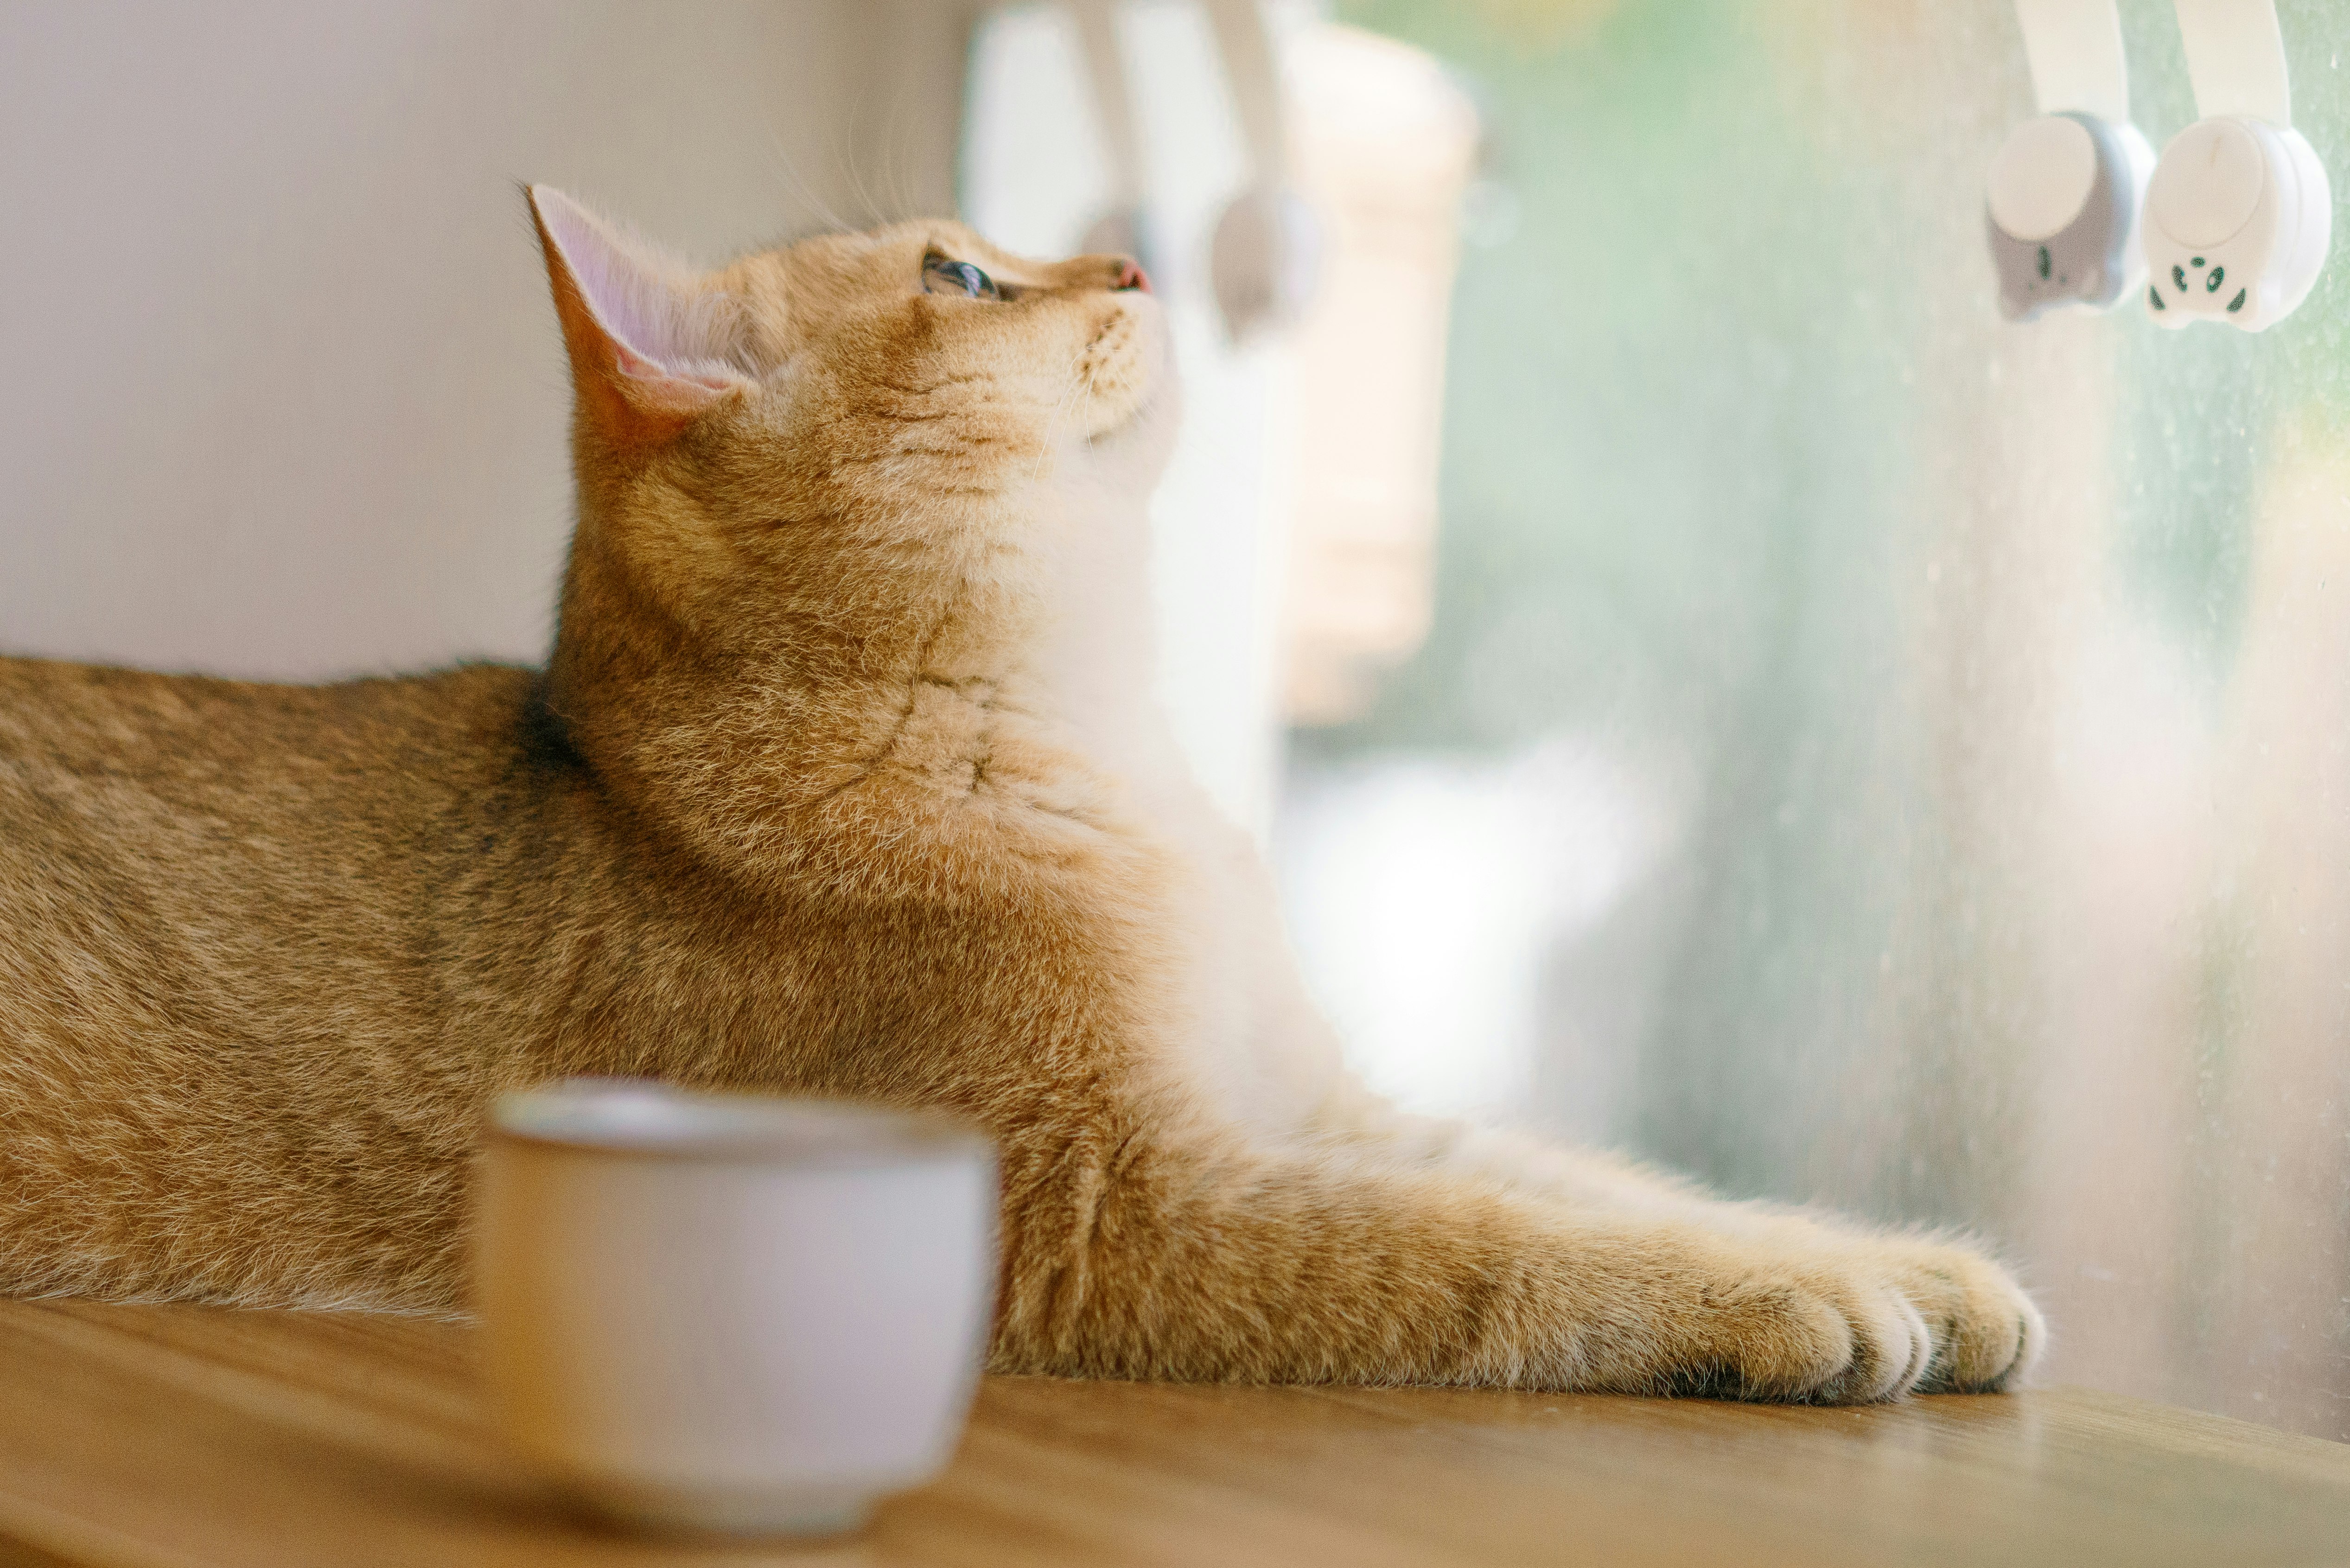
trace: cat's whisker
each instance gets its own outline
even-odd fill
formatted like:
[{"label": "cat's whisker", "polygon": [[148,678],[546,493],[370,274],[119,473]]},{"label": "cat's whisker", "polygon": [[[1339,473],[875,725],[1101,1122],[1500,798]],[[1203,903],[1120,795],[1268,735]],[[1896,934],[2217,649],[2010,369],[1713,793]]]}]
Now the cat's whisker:
[{"label": "cat's whisker", "polygon": [[796,159],[784,140],[780,130],[771,127],[766,139],[770,156],[776,168],[788,202],[794,206],[813,212],[831,233],[847,232],[851,227],[822,197],[812,182],[800,171]]},{"label": "cat's whisker", "polygon": [[[887,222],[866,185],[858,152],[858,142],[844,134],[835,139],[836,164],[848,187],[850,194],[864,210],[866,224],[876,224]],[[849,118],[852,124],[864,114],[864,105],[861,101],[853,109]],[[851,229],[857,225],[843,225]]]}]

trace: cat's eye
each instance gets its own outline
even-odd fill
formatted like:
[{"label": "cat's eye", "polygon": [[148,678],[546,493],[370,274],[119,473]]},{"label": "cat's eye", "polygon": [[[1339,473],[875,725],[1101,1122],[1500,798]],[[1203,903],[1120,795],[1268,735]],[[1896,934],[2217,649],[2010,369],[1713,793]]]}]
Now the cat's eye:
[{"label": "cat's eye", "polygon": [[952,259],[932,251],[925,256],[922,273],[924,292],[935,294],[956,294],[977,299],[1001,300],[1002,291],[987,273],[972,264]]}]

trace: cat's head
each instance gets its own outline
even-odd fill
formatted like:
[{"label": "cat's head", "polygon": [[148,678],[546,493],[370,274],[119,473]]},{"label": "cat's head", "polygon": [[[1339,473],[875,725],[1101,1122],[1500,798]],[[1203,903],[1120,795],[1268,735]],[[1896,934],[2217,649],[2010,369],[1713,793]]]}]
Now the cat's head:
[{"label": "cat's head", "polygon": [[564,611],[566,623],[626,599],[696,639],[832,628],[852,640],[917,628],[946,592],[976,601],[1020,597],[1024,569],[1074,510],[1055,498],[1088,483],[1139,492],[1154,483],[1171,438],[1175,399],[1165,322],[1139,267],[1122,255],[1038,262],[1009,254],[952,221],[905,223],[862,234],[832,234],[748,255],[713,272],[691,269],[543,185],[529,192],[574,375],[580,522]]}]

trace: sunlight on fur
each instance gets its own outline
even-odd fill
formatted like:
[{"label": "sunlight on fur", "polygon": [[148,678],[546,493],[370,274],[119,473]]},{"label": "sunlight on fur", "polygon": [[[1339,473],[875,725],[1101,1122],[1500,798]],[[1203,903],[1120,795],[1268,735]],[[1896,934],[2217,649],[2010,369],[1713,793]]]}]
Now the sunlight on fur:
[{"label": "sunlight on fur", "polygon": [[988,1127],[1002,1147],[1003,1261],[993,1367],[1112,1377],[1477,1384],[1843,1401],[2012,1385],[2042,1346],[2040,1317],[2006,1272],[1974,1248],[1712,1199],[1613,1158],[1401,1112],[1355,1084],[1296,978],[1253,846],[1206,804],[1150,701],[1145,502],[1169,453],[1179,402],[1160,308],[1125,257],[1024,261],[945,221],[818,238],[697,274],[545,187],[530,192],[574,377],[577,521],[551,662],[314,687],[257,685],[33,660],[0,660],[0,1292],[462,1312],[470,1155],[490,1096],[567,1074],[629,1075],[952,1109]]}]

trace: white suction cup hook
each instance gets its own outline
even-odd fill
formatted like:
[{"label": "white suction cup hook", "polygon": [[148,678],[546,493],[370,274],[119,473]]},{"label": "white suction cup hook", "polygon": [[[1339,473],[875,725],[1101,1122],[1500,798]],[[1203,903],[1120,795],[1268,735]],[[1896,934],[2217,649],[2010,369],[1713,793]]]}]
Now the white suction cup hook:
[{"label": "white suction cup hook", "polygon": [[1086,67],[1108,157],[1113,191],[1111,207],[1089,226],[1080,244],[1085,252],[1131,255],[1149,275],[1162,274],[1148,215],[1148,186],[1138,119],[1135,114],[1117,26],[1115,0],[1071,0]]},{"label": "white suction cup hook", "polygon": [[1291,325],[1300,317],[1314,290],[1321,256],[1320,229],[1311,207],[1295,192],[1282,186],[1262,185],[1243,192],[1228,205],[1214,229],[1211,248],[1211,285],[1229,335],[1236,343]]},{"label": "white suction cup hook", "polygon": [[1288,184],[1286,140],[1280,85],[1270,40],[1257,0],[1205,0],[1253,164],[1252,184],[1229,204],[1216,225],[1211,246],[1211,281],[1229,337],[1237,343],[1295,322],[1312,294],[1320,257],[1319,224],[1310,206]]},{"label": "white suction cup hook", "polygon": [[2030,320],[2051,309],[2072,306],[2106,309],[2134,291],[2143,277],[2137,228],[2149,174],[2155,161],[2151,147],[2128,119],[2126,72],[2115,0],[2015,0],[2040,114],[2012,131],[1991,164],[1986,184],[1986,232],[2000,286],[2000,309],[2012,320]]},{"label": "white suction cup hook", "polygon": [[2176,328],[2203,319],[2259,332],[2292,312],[2309,295],[2330,249],[2332,198],[2325,168],[2305,138],[2291,128],[2290,84],[2273,0],[2177,0],[2176,7],[2200,118],[2166,146],[2149,188],[2145,241],[2149,271],[2147,306],[2158,324]]}]

